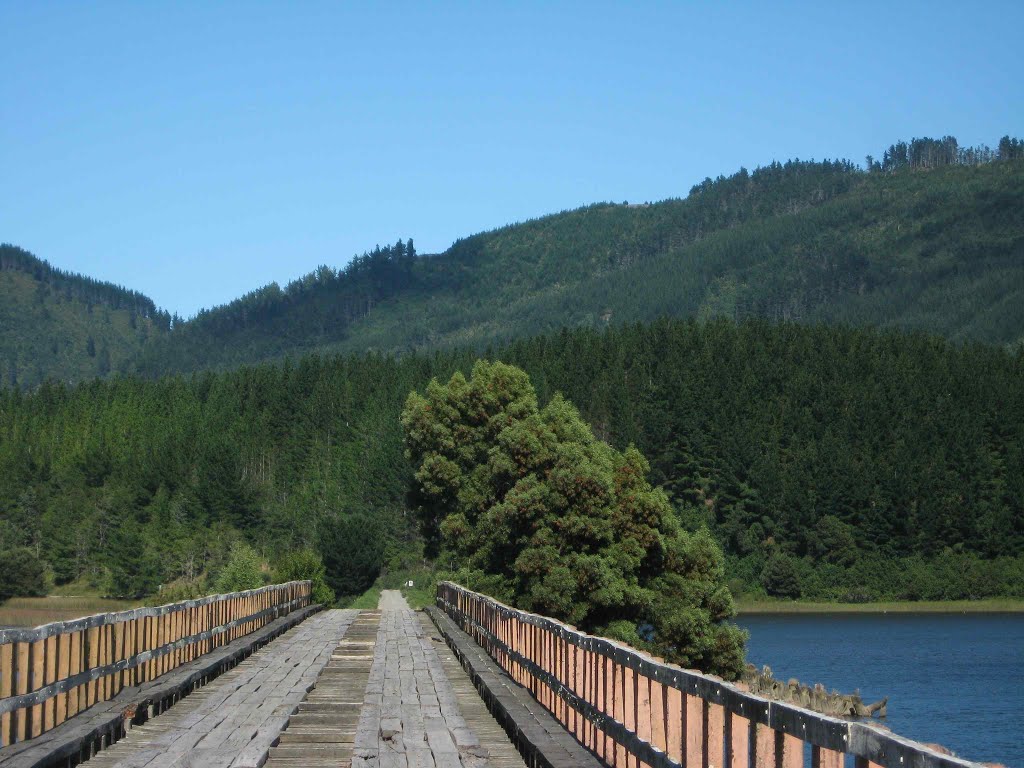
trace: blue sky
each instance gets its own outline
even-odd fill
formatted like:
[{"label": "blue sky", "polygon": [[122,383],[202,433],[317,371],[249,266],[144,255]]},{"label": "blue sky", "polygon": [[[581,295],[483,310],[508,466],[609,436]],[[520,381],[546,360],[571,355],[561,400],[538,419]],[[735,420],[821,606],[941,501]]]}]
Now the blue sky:
[{"label": "blue sky", "polygon": [[0,240],[20,245],[59,266],[144,291],[162,306],[187,316],[274,280],[283,283],[324,263],[336,266],[376,244],[412,236],[421,252],[443,251],[456,237],[596,201],[641,201],[683,196],[702,178],[787,158],[864,157],[901,138],[953,134],[964,144],[995,143],[1002,134],[1024,135],[1024,3],[471,3],[65,3],[0,1]]}]

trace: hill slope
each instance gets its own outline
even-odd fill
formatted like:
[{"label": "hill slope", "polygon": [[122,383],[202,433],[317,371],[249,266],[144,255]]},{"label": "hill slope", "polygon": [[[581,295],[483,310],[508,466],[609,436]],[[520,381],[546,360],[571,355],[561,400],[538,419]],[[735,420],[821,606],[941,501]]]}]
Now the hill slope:
[{"label": "hill slope", "polygon": [[135,359],[149,339],[166,331],[168,326],[167,315],[158,311],[151,300],[139,293],[56,269],[21,248],[0,244],[0,380],[5,385],[35,386],[47,378],[73,382],[133,369]]},{"label": "hill slope", "polygon": [[202,315],[146,349],[140,369],[151,374],[202,367],[225,367],[307,350],[404,352],[410,349],[484,345],[568,326],[596,327],[661,317],[746,317],[847,323],[932,331],[953,339],[1013,345],[1024,340],[1024,160],[867,173],[846,162],[791,162],[702,183],[687,198],[648,205],[596,205],[465,238],[437,257],[411,257],[411,243],[374,251],[338,273],[324,267],[282,290],[274,286]]},{"label": "hill slope", "polygon": [[340,271],[324,266],[282,288],[274,283],[175,326],[142,295],[55,270],[20,249],[3,247],[1,279],[0,381],[33,385],[46,376],[72,381],[121,370],[150,375],[232,367],[312,351],[406,351],[467,346],[478,348],[564,327],[597,327],[667,317],[765,318],[927,330],[957,341],[970,340],[1012,346],[1024,341],[1024,142],[1004,138],[997,154],[985,149],[961,149],[951,137],[895,144],[867,172],[846,161],[780,163],[698,184],[686,198],[645,205],[598,204],[464,238],[437,256],[418,256],[411,240],[365,253]]},{"label": "hill slope", "polygon": [[1012,345],[1024,338],[1024,162],[887,174],[862,174],[848,167],[823,164],[777,166],[698,187],[689,198],[645,207],[599,206],[485,234],[457,244],[442,258],[425,264],[423,282],[433,290],[390,300],[356,323],[349,338],[381,348],[487,342],[558,327],[647,320],[662,316],[719,316],[839,322],[929,330],[949,337]]}]

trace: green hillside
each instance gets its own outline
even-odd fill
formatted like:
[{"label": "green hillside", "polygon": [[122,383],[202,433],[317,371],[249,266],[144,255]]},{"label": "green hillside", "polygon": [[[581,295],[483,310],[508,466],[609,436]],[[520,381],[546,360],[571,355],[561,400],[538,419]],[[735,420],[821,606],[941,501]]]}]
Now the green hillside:
[{"label": "green hillside", "polygon": [[[360,591],[381,569],[423,564],[423,548],[408,514],[411,468],[403,452],[399,412],[408,391],[470,367],[482,351],[526,369],[543,402],[560,391],[576,404],[596,435],[622,449],[632,442],[650,459],[650,480],[666,491],[686,528],[708,527],[721,544],[737,591],[832,600],[931,599],[1020,596],[1024,559],[1022,364],[1024,349],[1024,144],[1007,140],[998,153],[961,149],[946,139],[894,145],[865,172],[848,162],[791,162],[702,182],[684,199],[651,204],[599,204],[461,239],[441,255],[420,256],[411,239],[376,248],[339,270],[324,266],[284,287],[270,285],[180,324],[139,294],[60,271],[13,246],[0,247],[0,363],[7,390],[0,392],[0,549],[45,565],[55,582],[88,580],[114,595],[217,575],[230,542],[244,537],[270,560],[313,546],[324,556],[332,586],[342,595]],[[83,381],[119,372],[142,373],[111,381]],[[81,384],[37,384],[47,377]]]},{"label": "green hillside", "polygon": [[72,382],[134,369],[136,357],[149,340],[167,331],[168,319],[147,297],[114,285],[63,272],[18,247],[0,244],[0,382],[31,388],[48,378]]},{"label": "green hillside", "polygon": [[57,270],[19,249],[4,245],[0,256],[0,381],[32,386],[47,377],[71,381],[125,370],[149,375],[233,367],[312,351],[409,353],[413,349],[476,348],[567,327],[600,328],[662,317],[790,320],[923,330],[955,340],[1014,346],[1024,338],[1024,142],[1004,137],[997,150],[960,148],[950,137],[895,143],[865,171],[847,161],[792,161],[701,182],[684,198],[649,204],[598,204],[460,239],[441,255],[420,256],[409,239],[359,255],[341,270],[323,266],[281,288],[275,283],[175,324],[141,295]]},{"label": "green hillside", "polygon": [[473,237],[456,244],[443,257],[420,264],[422,291],[390,299],[354,325],[349,341],[384,349],[485,342],[567,326],[596,326],[668,316],[722,316],[853,323],[935,331],[950,338],[1012,344],[1024,339],[1024,162],[868,175],[844,165],[790,163],[700,186],[685,200],[646,206],[596,206]]},{"label": "green hillside", "polygon": [[[952,139],[895,145],[867,172],[848,162],[788,162],[701,183],[684,199],[651,204],[599,204],[465,238],[438,256],[417,257],[410,241],[367,253],[341,271],[322,268],[282,289],[274,285],[202,314],[146,350],[139,369],[150,374],[201,367],[225,367],[309,350],[406,352],[411,349],[485,345],[565,327],[598,327],[663,317],[756,317],[807,322],[837,322],[935,332],[951,339],[1014,345],[1024,340],[1024,161],[1012,140],[1002,158],[968,149],[943,155]],[[927,151],[948,157],[945,165]]]},{"label": "green hillside", "polygon": [[223,306],[203,311],[186,323],[175,323],[173,332],[148,345],[137,361],[137,371],[150,375],[210,368],[225,368],[324,348],[348,338],[355,322],[375,310],[387,298],[417,292],[412,283],[413,273],[426,259],[417,259],[413,241],[408,240],[355,257],[344,269],[336,270],[325,265],[282,288],[275,283],[250,293]]}]

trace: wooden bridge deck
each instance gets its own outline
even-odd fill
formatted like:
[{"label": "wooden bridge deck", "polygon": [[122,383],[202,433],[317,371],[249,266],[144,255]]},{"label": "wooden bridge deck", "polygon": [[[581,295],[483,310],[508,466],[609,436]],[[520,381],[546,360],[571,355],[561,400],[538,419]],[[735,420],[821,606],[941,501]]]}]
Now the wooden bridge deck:
[{"label": "wooden bridge deck", "polygon": [[108,766],[161,768],[165,766],[238,766],[255,765],[287,723],[291,713],[315,683],[337,645],[357,616],[358,611],[328,611],[313,616],[258,651],[234,668],[183,699],[164,713],[133,729],[122,739],[87,761],[90,768]]},{"label": "wooden bridge deck", "polygon": [[384,768],[470,768],[524,766],[522,758],[494,719],[429,619],[410,610],[399,593],[385,593],[378,611],[326,611],[302,623],[231,670],[89,760],[88,766],[228,768],[258,768],[266,758],[268,768],[295,766],[380,766]]}]

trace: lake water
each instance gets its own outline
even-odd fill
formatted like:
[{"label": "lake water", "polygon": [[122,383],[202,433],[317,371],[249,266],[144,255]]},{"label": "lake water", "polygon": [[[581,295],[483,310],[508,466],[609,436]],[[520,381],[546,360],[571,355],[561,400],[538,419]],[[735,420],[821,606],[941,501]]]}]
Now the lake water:
[{"label": "lake water", "polygon": [[849,693],[858,688],[867,703],[889,696],[888,717],[881,722],[897,733],[916,740],[941,744],[967,759],[1001,763],[1012,768],[1024,768],[1024,614],[892,614],[742,615],[737,622],[749,631],[748,659],[759,667],[768,663],[777,679],[785,681],[793,676],[808,684],[819,683]]}]

